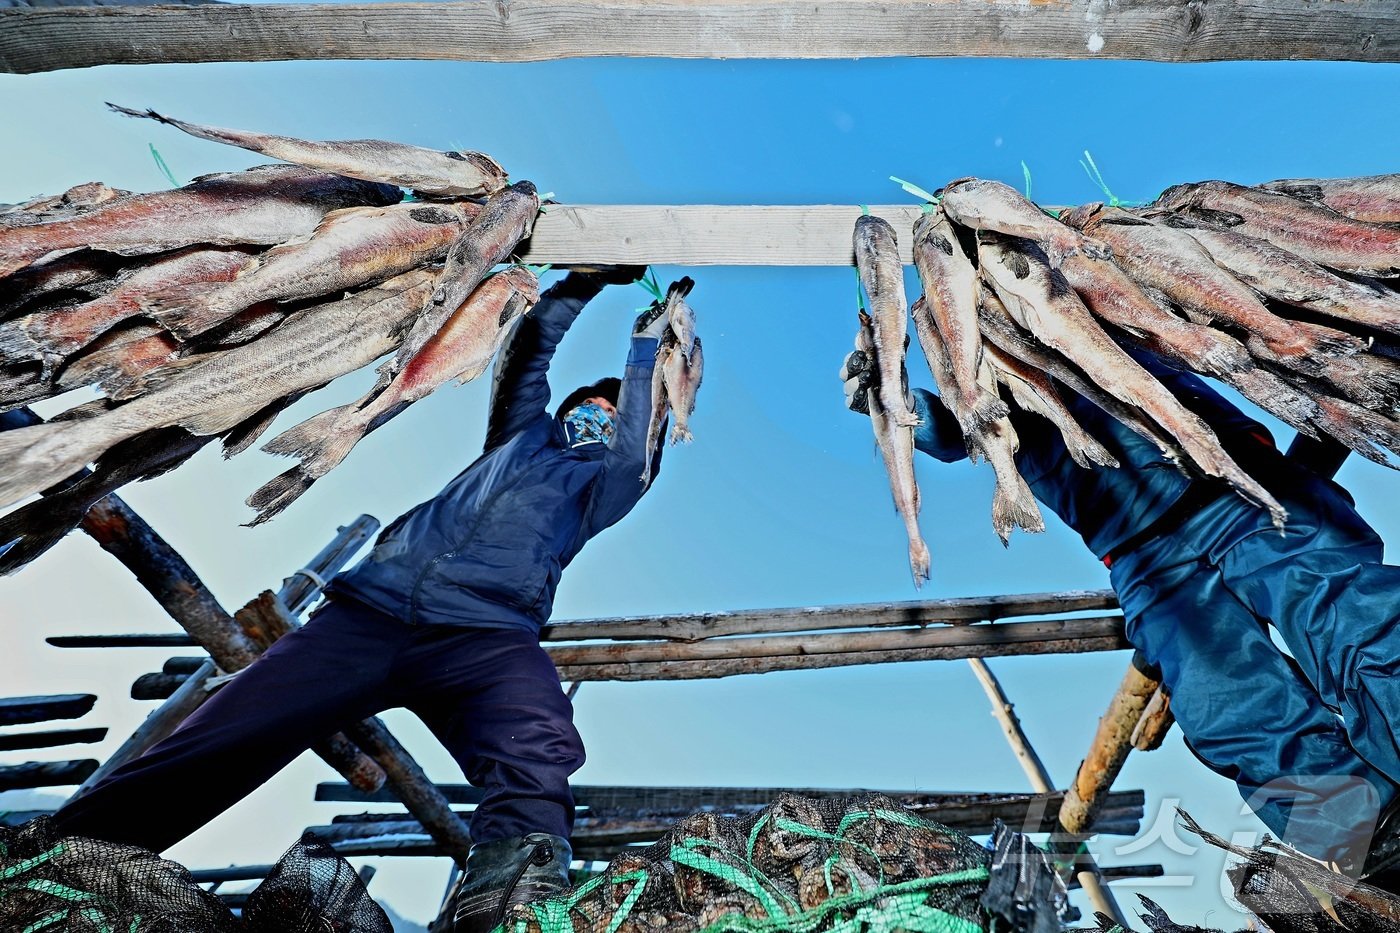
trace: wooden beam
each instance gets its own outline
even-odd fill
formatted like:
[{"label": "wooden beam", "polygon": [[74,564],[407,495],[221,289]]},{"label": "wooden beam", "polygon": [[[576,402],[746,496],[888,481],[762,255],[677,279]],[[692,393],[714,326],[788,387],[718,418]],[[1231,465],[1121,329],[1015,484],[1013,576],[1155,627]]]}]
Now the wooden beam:
[{"label": "wooden beam", "polygon": [[71,719],[80,718],[92,709],[96,701],[96,695],[84,694],[76,695],[32,696],[0,698],[0,726],[40,722],[59,719]]},{"label": "wooden beam", "polygon": [[72,744],[89,744],[102,741],[109,731],[105,728],[89,728],[85,729],[58,730],[0,735],[0,751],[54,747]]},{"label": "wooden beam", "polygon": [[151,633],[145,634],[85,635],[67,636],[51,636],[44,639],[50,646],[62,648],[109,648],[113,647],[134,648],[159,647],[163,648],[184,647],[197,647],[199,643],[186,633]]},{"label": "wooden beam", "polygon": [[1394,61],[1400,58],[1400,23],[1390,0],[1319,4],[1303,0],[1240,0],[1224,4],[1161,0],[1124,4],[1074,0],[1052,4],[986,0],[823,0],[512,0],[506,2],[220,5],[0,10],[0,71],[27,73],[118,63],[375,59],[531,61],[600,56],[693,58],[833,58],[977,56],[1172,61],[1295,59]]},{"label": "wooden beam", "polygon": [[79,784],[99,766],[96,760],[86,759],[60,762],[34,762],[0,767],[0,791]]},{"label": "wooden beam", "polygon": [[621,639],[659,638],[680,641],[693,641],[730,635],[754,635],[874,627],[927,625],[932,623],[967,624],[1013,617],[1117,609],[1116,596],[1110,589],[910,601],[687,614],[655,617],[622,617],[581,620],[548,624],[542,630],[542,641],[567,642],[596,638]]}]

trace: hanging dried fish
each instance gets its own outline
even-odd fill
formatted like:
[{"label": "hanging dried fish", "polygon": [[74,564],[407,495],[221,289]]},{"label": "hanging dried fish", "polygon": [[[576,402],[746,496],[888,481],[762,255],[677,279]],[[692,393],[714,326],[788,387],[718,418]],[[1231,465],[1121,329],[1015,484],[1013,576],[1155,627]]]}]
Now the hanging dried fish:
[{"label": "hanging dried fish", "polygon": [[908,309],[903,280],[903,266],[899,257],[895,233],[887,221],[872,215],[863,215],[857,219],[854,230],[854,253],[861,283],[869,299],[872,334],[880,368],[881,409],[885,416],[901,428],[918,425],[918,418],[906,400],[904,370]]},{"label": "hanging dried fish", "polygon": [[467,150],[440,151],[376,139],[331,141],[309,141],[288,137],[200,125],[175,119],[150,110],[139,111],[108,103],[109,108],[124,115],[155,120],[175,127],[193,136],[242,148],[298,165],[369,181],[398,185],[424,195],[451,198],[473,197],[492,194],[506,186],[507,174],[496,161],[483,153]]}]

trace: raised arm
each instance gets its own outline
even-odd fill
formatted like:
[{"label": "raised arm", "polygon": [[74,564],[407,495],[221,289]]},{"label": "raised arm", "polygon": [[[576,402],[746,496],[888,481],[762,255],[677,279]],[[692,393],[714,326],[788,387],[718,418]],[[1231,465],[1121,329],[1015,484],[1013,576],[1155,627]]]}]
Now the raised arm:
[{"label": "raised arm", "polygon": [[485,449],[489,450],[504,443],[545,411],[550,397],[547,376],[550,363],[558,345],[586,303],[598,294],[606,283],[597,276],[573,272],[545,291],[533,309],[520,319],[500,352],[495,366]]}]

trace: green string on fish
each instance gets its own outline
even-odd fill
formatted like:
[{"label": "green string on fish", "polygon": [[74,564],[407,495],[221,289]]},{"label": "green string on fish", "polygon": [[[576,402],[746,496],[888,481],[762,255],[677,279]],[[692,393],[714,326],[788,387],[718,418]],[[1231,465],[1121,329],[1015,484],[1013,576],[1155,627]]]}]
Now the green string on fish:
[{"label": "green string on fish", "polygon": [[1021,166],[1023,170],[1025,189],[1025,196],[1027,200],[1032,200],[1032,178],[1031,173],[1027,164],[1024,160],[1021,160]]},{"label": "green string on fish", "polygon": [[1084,153],[1085,159],[1080,160],[1080,164],[1092,181],[1094,181],[1108,199],[1107,203],[1113,207],[1134,207],[1141,206],[1147,203],[1142,201],[1125,201],[1117,197],[1108,187],[1099,169],[1089,151],[1085,149]]},{"label": "green string on fish", "polygon": [[925,189],[913,183],[891,175],[889,179],[900,186],[906,192],[920,199],[930,205],[939,203],[941,198],[929,192]]},{"label": "green string on fish", "polygon": [[636,282],[645,289],[656,301],[660,301],[664,300],[664,296],[657,279],[653,268],[648,266],[643,277]]},{"label": "green string on fish", "polygon": [[169,167],[154,145],[148,143],[150,152],[156,164],[169,182],[172,187],[180,187],[179,183],[176,179]]},{"label": "green string on fish", "polygon": [[544,214],[548,213],[547,207],[545,203],[553,197],[554,192],[550,191],[539,195],[538,200],[540,204],[539,213]]},{"label": "green string on fish", "polygon": [[548,271],[552,268],[552,264],[548,263],[536,266],[526,263],[522,263],[523,268],[538,278]]},{"label": "green string on fish", "polygon": [[858,306],[858,311],[867,312],[867,307],[865,299],[863,284],[860,277],[859,268],[853,270],[855,274]]}]

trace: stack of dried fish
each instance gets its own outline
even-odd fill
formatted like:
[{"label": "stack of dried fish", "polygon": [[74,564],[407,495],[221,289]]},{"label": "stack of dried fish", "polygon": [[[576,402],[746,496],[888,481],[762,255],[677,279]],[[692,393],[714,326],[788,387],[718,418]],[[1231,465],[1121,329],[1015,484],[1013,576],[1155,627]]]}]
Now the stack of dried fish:
[{"label": "stack of dried fish", "polygon": [[670,413],[675,419],[669,435],[670,443],[689,442],[693,439],[688,426],[703,375],[703,352],[700,338],[696,334],[695,314],[685,300],[695,283],[687,276],[671,284],[665,297],[660,300],[660,314],[665,317],[666,325],[658,344],[650,397],[650,417],[647,434],[645,464],[641,482],[649,484],[655,455],[666,418]]},{"label": "stack of dried fish", "polygon": [[[509,184],[502,166],[479,152],[441,152],[376,140],[313,142],[188,124],[153,113],[113,109],[292,162],[202,177],[181,188],[136,196],[95,182],[0,212],[0,412],[89,386],[102,396],[43,423],[0,433],[0,508],[60,483],[95,459],[97,472],[83,486],[104,490],[175,467],[217,435],[229,456],[250,446],[283,408],[308,392],[392,352],[374,389],[358,402],[320,415],[276,438],[266,449],[299,457],[302,462],[252,495],[257,523],[276,514],[344,458],[359,438],[452,378],[465,382],[483,372],[515,319],[539,299],[535,274],[519,266],[491,275],[530,232],[540,201],[529,181]],[[19,538],[34,539],[0,558],[0,572],[31,558],[73,525],[73,509],[49,509],[43,499],[0,519],[0,547]],[[417,195],[404,202],[402,187]]]},{"label": "stack of dried fish", "polygon": [[[1007,400],[1054,422],[1078,465],[1115,467],[1115,457],[1071,417],[1058,393],[1062,387],[1085,396],[1156,445],[1184,470],[1224,481],[1283,525],[1284,510],[1262,485],[1227,454],[1212,430],[1124,350],[1129,347],[1154,353],[1169,365],[1218,379],[1304,435],[1331,437],[1375,462],[1395,467],[1387,453],[1400,453],[1400,365],[1374,350],[1400,333],[1400,175],[1361,179],[1280,181],[1254,189],[1219,181],[1176,186],[1137,211],[1091,203],[1052,217],[1004,183],[964,178],[943,187],[912,230],[914,259],[925,293],[911,308],[917,334],[942,399],[959,422],[972,459],[987,458],[998,474],[992,524],[1004,543],[1013,527],[1039,532],[1044,524],[1014,461],[1017,437],[1007,417]],[[879,363],[878,408],[895,411],[895,419],[875,418],[896,498],[908,528],[916,580],[919,576],[918,497],[903,438],[907,401],[887,388],[902,378],[904,309],[893,230],[877,218],[861,217],[856,225],[856,261],[875,310],[869,322],[863,313],[859,341],[872,344]]]}]

